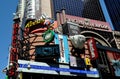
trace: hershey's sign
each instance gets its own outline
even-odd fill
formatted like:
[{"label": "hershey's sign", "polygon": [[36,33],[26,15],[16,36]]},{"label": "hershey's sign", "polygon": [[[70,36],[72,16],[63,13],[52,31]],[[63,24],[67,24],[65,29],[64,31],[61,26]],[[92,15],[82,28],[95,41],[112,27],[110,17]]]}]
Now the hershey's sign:
[{"label": "hershey's sign", "polygon": [[95,42],[94,38],[90,38],[87,42],[88,42],[88,47],[91,55],[91,59],[93,59],[93,60],[97,58],[98,58],[98,54]]}]

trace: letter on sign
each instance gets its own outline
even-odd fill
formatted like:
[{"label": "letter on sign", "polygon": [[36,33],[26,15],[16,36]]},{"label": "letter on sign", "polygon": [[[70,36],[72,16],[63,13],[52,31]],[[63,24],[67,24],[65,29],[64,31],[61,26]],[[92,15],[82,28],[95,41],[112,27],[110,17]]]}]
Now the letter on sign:
[{"label": "letter on sign", "polygon": [[93,60],[97,58],[98,58],[98,54],[96,46],[95,39],[94,38],[90,38],[87,42],[88,43],[88,47],[91,55],[91,59],[93,59]]}]

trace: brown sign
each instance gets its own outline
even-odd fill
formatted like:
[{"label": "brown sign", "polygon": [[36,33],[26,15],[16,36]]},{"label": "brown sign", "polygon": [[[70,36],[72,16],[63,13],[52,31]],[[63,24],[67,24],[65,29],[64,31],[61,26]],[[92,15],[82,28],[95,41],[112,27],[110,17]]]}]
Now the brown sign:
[{"label": "brown sign", "polygon": [[66,15],[66,17],[68,20],[69,21],[75,22],[80,25],[80,27],[91,29],[99,30],[108,31],[112,31],[110,27],[109,23],[101,21],[95,20],[84,18],[78,17],[76,16]]}]

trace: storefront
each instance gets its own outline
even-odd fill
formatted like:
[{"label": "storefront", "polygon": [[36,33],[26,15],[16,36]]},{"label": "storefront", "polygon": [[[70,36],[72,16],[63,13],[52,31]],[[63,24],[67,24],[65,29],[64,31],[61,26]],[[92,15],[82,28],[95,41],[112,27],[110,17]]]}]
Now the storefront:
[{"label": "storefront", "polygon": [[103,77],[107,75],[109,76],[107,77],[111,77],[115,78],[120,77],[120,50],[114,48],[102,46],[101,45],[97,45],[98,51],[99,52],[98,63],[100,66],[99,67],[101,74],[102,76],[103,74]]}]

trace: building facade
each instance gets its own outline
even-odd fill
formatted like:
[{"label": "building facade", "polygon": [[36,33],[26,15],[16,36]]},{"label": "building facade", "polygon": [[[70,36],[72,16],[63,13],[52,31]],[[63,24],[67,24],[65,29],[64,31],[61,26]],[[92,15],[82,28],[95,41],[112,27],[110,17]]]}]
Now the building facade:
[{"label": "building facade", "polygon": [[[116,19],[116,17],[119,17],[119,9],[118,11],[119,5],[119,0],[115,1],[112,1],[112,0],[109,2],[105,0],[79,0],[73,1],[75,0],[69,0],[69,2],[68,2],[65,0],[48,0],[50,1],[42,0],[28,0],[28,1],[31,5],[31,1],[33,6],[29,7],[29,9],[26,9],[26,19],[28,19],[28,17],[39,18],[41,14],[44,14],[48,16],[56,19],[56,13],[57,11],[61,11],[61,9],[66,9],[66,14],[71,15],[87,18],[97,20],[108,22],[109,22],[110,26],[111,26],[112,30],[119,30],[119,18]],[[22,0],[22,4],[20,4],[21,7],[25,7],[23,6],[28,4],[27,3],[25,0],[24,1],[24,3]],[[32,11],[33,16],[29,15],[29,13],[30,15]],[[47,5],[47,6],[44,4],[45,2]],[[112,8],[108,8],[110,7],[114,7]],[[116,10],[113,12],[111,11]],[[24,4],[25,2],[26,4]],[[115,7],[114,5],[115,3]],[[23,10],[25,9],[21,9]],[[23,12],[25,11],[21,11]],[[112,3],[112,6],[111,5]],[[77,7],[78,6],[80,7]],[[42,8],[43,7],[45,8]]]},{"label": "building facade", "polygon": [[70,0],[66,2],[66,0],[25,0],[25,4],[20,5],[22,6],[25,5],[23,10],[20,7],[16,13],[20,12],[23,16],[17,16],[17,14],[13,20],[14,21],[13,28],[12,42],[10,52],[9,65],[8,63],[9,68],[7,70],[6,75],[7,75],[9,79],[18,79],[16,78],[25,79],[34,79],[38,78],[43,79],[49,79],[47,78],[55,79],[59,77],[61,79],[80,79],[78,78],[86,79],[84,78],[91,79],[106,79],[111,77],[116,78],[120,76],[119,72],[120,72],[119,66],[120,55],[119,32],[117,31],[112,31],[111,27],[108,22],[105,22],[105,19],[101,10],[100,5],[97,0]]}]

